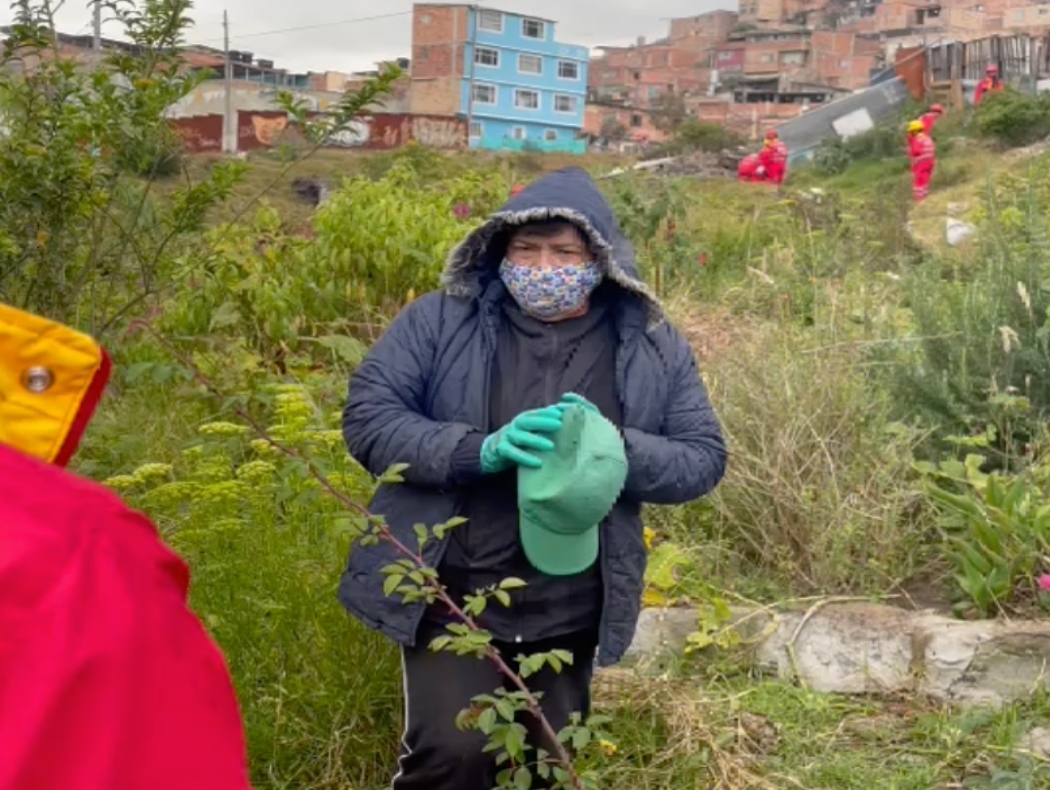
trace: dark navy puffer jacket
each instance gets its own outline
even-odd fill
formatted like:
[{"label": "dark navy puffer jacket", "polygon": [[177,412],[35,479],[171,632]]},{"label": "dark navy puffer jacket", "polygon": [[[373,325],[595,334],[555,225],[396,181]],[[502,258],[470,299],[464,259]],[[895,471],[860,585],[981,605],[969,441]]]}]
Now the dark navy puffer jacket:
[{"label": "dark navy puffer jacket", "polygon": [[[375,475],[398,463],[409,464],[402,485],[380,487],[371,505],[372,512],[384,516],[395,536],[414,547],[413,524],[441,524],[456,515],[459,492],[450,459],[464,436],[484,428],[501,299],[509,298],[499,276],[501,230],[532,220],[554,217],[570,219],[585,232],[607,277],[623,290],[613,309],[617,328],[616,374],[629,472],[621,500],[602,528],[600,561],[604,586],[604,603],[599,635],[599,664],[618,662],[632,640],[638,616],[646,558],[640,514],[641,503],[675,504],[690,501],[711,491],[723,476],[727,456],[719,424],[711,407],[687,341],[667,322],[656,299],[639,277],[630,245],[621,233],[612,210],[588,175],[577,168],[552,173],[523,191],[473,233],[449,257],[442,290],[422,296],[399,315],[352,376],[343,421],[344,436],[351,455]],[[413,646],[424,604],[407,605],[384,595],[382,568],[400,558],[389,543],[353,548],[339,591],[340,600],[355,617],[404,644]],[[446,544],[432,541],[424,559],[437,568]]]}]

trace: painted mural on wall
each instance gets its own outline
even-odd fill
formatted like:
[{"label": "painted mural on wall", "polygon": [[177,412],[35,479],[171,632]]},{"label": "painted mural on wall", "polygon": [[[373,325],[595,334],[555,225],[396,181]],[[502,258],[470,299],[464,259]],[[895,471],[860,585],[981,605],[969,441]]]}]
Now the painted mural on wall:
[{"label": "painted mural on wall", "polygon": [[[412,141],[435,148],[457,148],[466,146],[467,138],[466,122],[459,119],[436,116],[416,116],[398,113],[379,113],[355,120],[349,127],[333,137],[329,145],[334,148],[351,149],[384,150],[396,148]],[[295,139],[297,132],[285,113],[278,111],[239,111],[237,115],[238,137],[238,151],[248,151],[270,148]],[[222,122],[221,114],[170,120],[172,127],[181,136],[189,152],[211,152],[221,150]]]},{"label": "painted mural on wall", "polygon": [[222,115],[208,115],[195,117],[173,119],[169,121],[171,128],[182,138],[185,149],[193,153],[210,152],[219,152],[222,148]]}]

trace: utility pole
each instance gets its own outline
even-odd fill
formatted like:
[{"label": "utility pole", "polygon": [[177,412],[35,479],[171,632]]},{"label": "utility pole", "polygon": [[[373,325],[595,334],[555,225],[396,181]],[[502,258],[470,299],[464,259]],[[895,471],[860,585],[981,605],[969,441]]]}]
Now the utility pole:
[{"label": "utility pole", "polygon": [[223,152],[228,153],[236,153],[237,147],[237,127],[233,112],[232,65],[230,57],[228,12],[224,10],[223,20],[224,34],[224,104],[223,127]]},{"label": "utility pole", "polygon": [[93,9],[93,54],[96,67],[100,66],[102,58],[101,35],[102,11],[101,13],[102,0],[94,0]]},{"label": "utility pole", "polygon": [[477,37],[479,9],[478,5],[472,5],[471,10],[471,18],[472,22],[471,35],[470,60],[467,105],[467,147],[471,148],[471,134],[474,116],[474,96]]}]

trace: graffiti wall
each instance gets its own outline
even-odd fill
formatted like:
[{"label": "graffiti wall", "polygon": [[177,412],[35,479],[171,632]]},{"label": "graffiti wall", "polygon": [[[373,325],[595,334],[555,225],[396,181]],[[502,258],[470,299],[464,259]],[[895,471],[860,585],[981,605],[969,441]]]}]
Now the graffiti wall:
[{"label": "graffiti wall", "polygon": [[186,150],[194,153],[209,152],[219,152],[222,148],[222,115],[208,115],[188,118],[171,119],[169,123],[171,127],[182,139]]},{"label": "graffiti wall", "polygon": [[[411,141],[435,148],[452,148],[465,147],[467,140],[466,122],[455,118],[395,113],[378,113],[357,120],[331,140],[330,146],[334,148],[382,150],[397,148]],[[283,111],[238,111],[237,116],[238,151],[248,151],[273,147],[296,139],[298,132]],[[184,139],[187,150],[194,152],[221,151],[222,115],[209,115],[190,118],[172,119],[171,126]]]}]

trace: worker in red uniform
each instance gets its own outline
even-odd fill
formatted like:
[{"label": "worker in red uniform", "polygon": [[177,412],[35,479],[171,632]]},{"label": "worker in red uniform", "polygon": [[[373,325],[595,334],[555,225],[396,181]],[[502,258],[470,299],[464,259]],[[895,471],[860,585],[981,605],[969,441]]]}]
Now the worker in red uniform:
[{"label": "worker in red uniform", "polygon": [[913,179],[913,195],[916,202],[920,202],[928,196],[929,188],[935,165],[935,147],[932,137],[925,133],[923,121],[915,120],[909,124],[908,131],[909,155]]},{"label": "worker in red uniform", "polygon": [[765,167],[760,162],[759,154],[751,154],[742,158],[738,165],[737,178],[739,182],[751,183],[764,181],[766,173]]},{"label": "worker in red uniform", "polygon": [[923,114],[920,119],[923,124],[925,135],[932,135],[933,128],[943,115],[944,110],[942,105],[938,104],[933,104],[926,113]]},{"label": "worker in red uniform", "polygon": [[987,93],[1003,91],[1003,84],[999,77],[998,69],[995,64],[989,64],[986,68],[986,74],[985,79],[978,83],[975,90],[974,99],[974,105],[979,106],[983,98]]},{"label": "worker in red uniform", "polygon": [[776,129],[766,131],[764,147],[759,154],[760,161],[766,172],[766,179],[770,184],[781,185],[786,175],[789,154],[787,147],[780,139]]},{"label": "worker in red uniform", "polygon": [[524,185],[517,183],[510,189],[510,196],[514,197],[521,193],[524,189]]},{"label": "worker in red uniform", "polygon": [[103,392],[110,369],[109,357],[88,336],[0,304],[0,790],[250,790],[242,725],[234,691],[223,657],[186,603],[188,572],[184,563],[163,544],[154,526],[107,489],[63,470]]}]

